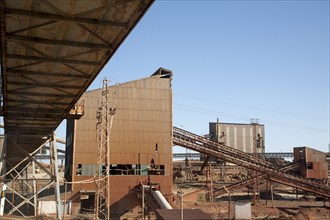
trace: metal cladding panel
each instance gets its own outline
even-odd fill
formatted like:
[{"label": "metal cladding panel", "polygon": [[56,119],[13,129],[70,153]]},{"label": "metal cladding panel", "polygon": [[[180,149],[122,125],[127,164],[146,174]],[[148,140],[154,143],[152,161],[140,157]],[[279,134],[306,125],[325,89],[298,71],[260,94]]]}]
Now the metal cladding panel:
[{"label": "metal cladding panel", "polygon": [[301,147],[298,147],[294,148],[294,161],[298,161],[302,159],[305,160],[305,148]]},{"label": "metal cladding panel", "polygon": [[[253,126],[250,124],[246,124],[224,123],[219,123],[219,127],[217,130],[217,123],[211,122],[209,124],[209,131],[212,137],[216,138],[218,136],[219,138],[219,142],[225,142],[225,144],[229,146],[247,153],[253,153]],[[265,136],[264,125],[260,124],[256,126],[257,130],[256,133],[261,135],[260,136],[262,137],[264,143],[265,141]],[[257,151],[261,153],[264,152],[264,148],[258,148]],[[218,135],[217,134],[218,131]]]},{"label": "metal cladding panel", "polygon": [[[110,137],[111,164],[150,164],[152,159],[158,163],[165,166],[165,175],[156,176],[152,176],[150,180],[161,183],[161,192],[170,193],[172,189],[172,131],[173,127],[172,120],[172,92],[170,79],[154,77],[150,77],[109,87],[109,92],[111,105],[116,108],[112,127]],[[74,181],[83,178],[87,179],[92,177],[87,177],[75,176],[76,172],[75,167],[79,164],[97,164],[96,121],[96,111],[99,106],[101,94],[101,89],[85,92],[81,99],[84,99],[86,111],[84,115],[80,120],[76,121],[75,134],[73,177]],[[145,180],[148,176],[111,176],[111,187],[116,190],[111,190],[111,204],[115,203],[129,193],[129,189],[138,184],[141,180]],[[79,190],[84,189],[84,185],[73,185],[73,190]],[[158,147],[158,151],[156,155],[155,146],[157,142]]]},{"label": "metal cladding panel", "polygon": [[137,0],[133,1],[119,0],[115,1],[105,0],[73,0],[67,1],[49,0],[45,1],[39,0],[2,0],[0,6],[1,67],[3,100],[3,108],[5,131],[8,138],[7,161],[12,167],[24,158],[25,154],[20,151],[19,146],[29,153],[37,149],[44,141],[43,137],[50,135],[67,115],[82,94],[88,87],[151,5],[154,0]]},{"label": "metal cladding panel", "polygon": [[295,147],[294,150],[294,161],[297,161],[301,159],[304,161],[304,165],[299,168],[300,174],[304,177],[314,179],[326,179],[328,176],[328,165],[326,159],[326,154],[323,152],[307,147]]}]

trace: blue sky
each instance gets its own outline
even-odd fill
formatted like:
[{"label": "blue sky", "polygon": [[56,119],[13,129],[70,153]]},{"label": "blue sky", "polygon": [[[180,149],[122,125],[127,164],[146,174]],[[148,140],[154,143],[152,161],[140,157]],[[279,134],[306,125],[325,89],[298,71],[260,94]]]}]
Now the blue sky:
[{"label": "blue sky", "polygon": [[326,152],[330,141],[329,124],[329,1],[173,1],[157,0],[124,42],[113,57],[93,83],[89,89],[99,88],[104,77],[119,83],[147,77],[160,67],[172,70],[174,75],[173,84],[174,99],[173,103],[174,125],[199,134],[208,134],[208,123],[219,117],[221,122],[248,123],[250,118],[258,118],[265,127],[266,152],[286,152],[297,146],[309,146]]}]

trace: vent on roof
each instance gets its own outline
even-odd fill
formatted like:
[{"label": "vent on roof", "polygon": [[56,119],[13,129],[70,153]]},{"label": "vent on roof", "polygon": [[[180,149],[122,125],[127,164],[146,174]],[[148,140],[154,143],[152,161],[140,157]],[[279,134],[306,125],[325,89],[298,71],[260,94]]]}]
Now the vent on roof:
[{"label": "vent on roof", "polygon": [[166,78],[168,78],[172,79],[172,75],[173,75],[171,70],[170,70],[160,67],[156,72],[151,75],[153,77]]}]

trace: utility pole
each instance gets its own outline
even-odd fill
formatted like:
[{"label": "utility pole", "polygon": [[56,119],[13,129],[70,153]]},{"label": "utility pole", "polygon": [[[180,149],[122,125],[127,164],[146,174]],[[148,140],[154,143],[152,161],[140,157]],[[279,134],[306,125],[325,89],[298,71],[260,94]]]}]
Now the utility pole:
[{"label": "utility pole", "polygon": [[142,191],[142,220],[145,220],[145,194],[144,189],[144,185],[141,181]]},{"label": "utility pole", "polygon": [[213,202],[213,199],[214,201],[213,196],[213,183],[212,178],[212,174],[211,170],[212,172],[211,160],[209,163],[209,169],[210,183],[210,192],[209,190],[210,194],[210,202],[214,203]]},{"label": "utility pole", "polygon": [[227,192],[229,196],[228,205],[228,219],[230,220],[231,218],[231,192],[224,186],[223,185],[224,188]]},{"label": "utility pole", "polygon": [[110,105],[109,101],[109,97],[108,80],[104,79],[103,82],[103,87],[101,101],[101,105],[97,111],[97,121],[96,125],[98,146],[97,159],[96,181],[95,210],[95,218],[98,219],[110,220],[110,156],[110,133],[112,125],[113,119],[116,109]]},{"label": "utility pole", "polygon": [[[257,158],[257,127],[259,123],[259,119],[250,119],[250,122],[253,127],[253,155],[256,160]],[[258,173],[254,171],[253,174],[255,176],[254,180],[253,189],[253,195],[254,203],[257,204],[258,200],[259,200],[257,194],[258,193],[259,193],[258,179],[257,177]]]},{"label": "utility pole", "polygon": [[183,212],[183,196],[182,187],[181,185],[180,189],[181,190],[176,193],[180,196],[180,217],[181,215],[180,219],[183,220],[184,219]]}]

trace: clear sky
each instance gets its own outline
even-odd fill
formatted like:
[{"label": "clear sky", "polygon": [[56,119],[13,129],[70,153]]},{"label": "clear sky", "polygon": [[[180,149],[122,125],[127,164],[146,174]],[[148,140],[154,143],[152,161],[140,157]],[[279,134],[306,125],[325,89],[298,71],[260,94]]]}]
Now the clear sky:
[{"label": "clear sky", "polygon": [[173,82],[173,122],[175,126],[200,134],[208,134],[208,122],[214,122],[218,116],[221,122],[238,123],[249,123],[250,118],[258,118],[265,127],[266,152],[286,152],[297,146],[309,146],[324,151],[328,151],[328,143],[330,143],[329,120],[329,1],[225,1],[179,1],[157,0],[124,42],[113,57],[93,83],[89,89],[99,88],[104,77],[118,83],[147,77],[160,67],[172,70],[174,75]]}]

